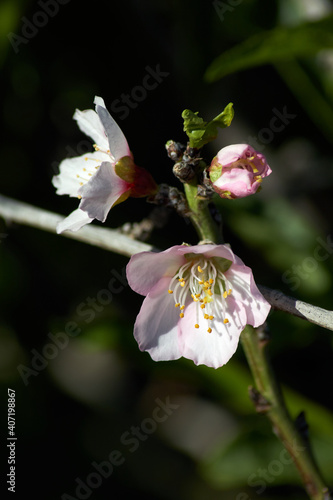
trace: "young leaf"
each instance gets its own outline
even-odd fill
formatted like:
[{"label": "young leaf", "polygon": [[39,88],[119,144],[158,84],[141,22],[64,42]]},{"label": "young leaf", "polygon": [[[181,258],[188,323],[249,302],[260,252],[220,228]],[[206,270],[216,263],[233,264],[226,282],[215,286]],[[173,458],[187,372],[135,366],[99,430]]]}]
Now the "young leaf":
[{"label": "young leaf", "polygon": [[211,121],[207,123],[202,118],[198,116],[198,112],[193,112],[189,110],[183,110],[182,117],[184,121],[184,130],[189,138],[190,147],[198,149],[202,148],[207,143],[217,138],[218,128],[224,128],[230,125],[234,115],[233,103],[229,103],[222,112]]}]

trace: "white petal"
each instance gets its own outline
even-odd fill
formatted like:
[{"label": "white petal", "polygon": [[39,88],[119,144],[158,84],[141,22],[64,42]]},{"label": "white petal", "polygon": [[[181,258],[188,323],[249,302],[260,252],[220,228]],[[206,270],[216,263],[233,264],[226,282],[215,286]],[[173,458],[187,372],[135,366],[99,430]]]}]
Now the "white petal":
[{"label": "white petal", "polygon": [[79,230],[80,228],[89,223],[93,220],[84,212],[80,209],[77,209],[70,214],[70,215],[57,225],[57,233],[59,234],[66,230],[75,231]]},{"label": "white petal", "polygon": [[148,351],[153,359],[157,361],[173,360],[181,357],[178,342],[178,331],[179,311],[175,306],[174,301],[168,293],[169,277],[163,277],[149,295],[144,300],[139,314],[137,317],[134,329],[134,335],[139,345],[140,350]]},{"label": "white petal", "polygon": [[[213,332],[208,333],[208,323],[201,315],[197,319],[196,303],[190,303],[185,310],[185,316],[181,319],[179,324],[181,332],[180,337],[180,348],[182,356],[192,360],[198,365],[203,364],[210,367],[217,368],[226,364],[235,352],[237,348],[240,334],[246,324],[246,314],[244,309],[233,303],[233,316],[226,314],[229,318],[229,323],[225,324],[221,321],[216,321],[209,322]],[[199,328],[194,327],[198,320]]]},{"label": "white petal", "polygon": [[81,131],[93,139],[94,143],[95,143],[102,149],[106,151],[109,149],[109,145],[106,133],[100,120],[97,114],[94,110],[86,110],[84,111],[76,110],[73,117],[76,121]]},{"label": "white petal", "polygon": [[80,208],[92,217],[104,222],[110,210],[120,197],[124,193],[129,190],[129,185],[119,177],[117,176],[111,163],[109,162],[103,162],[94,176],[80,189],[79,193],[82,197]]},{"label": "white petal", "polygon": [[96,95],[94,102],[96,105],[96,111],[103,126],[108,139],[109,147],[111,154],[116,162],[120,159],[125,156],[132,156],[126,139],[122,131],[105,107],[104,100]]},{"label": "white petal", "polygon": [[259,326],[264,323],[271,308],[270,304],[266,300],[259,291],[255,283],[251,269],[243,265],[232,265],[225,274],[232,287],[232,295],[238,303],[242,303],[246,311],[247,317],[247,323],[255,327]]},{"label": "white petal", "polygon": [[102,162],[109,159],[108,155],[98,152],[94,152],[92,153],[88,153],[79,157],[69,158],[62,161],[59,166],[60,173],[52,178],[52,183],[57,189],[56,193],[59,195],[67,194],[73,197],[77,197],[79,188],[86,182],[97,172],[97,169]]}]

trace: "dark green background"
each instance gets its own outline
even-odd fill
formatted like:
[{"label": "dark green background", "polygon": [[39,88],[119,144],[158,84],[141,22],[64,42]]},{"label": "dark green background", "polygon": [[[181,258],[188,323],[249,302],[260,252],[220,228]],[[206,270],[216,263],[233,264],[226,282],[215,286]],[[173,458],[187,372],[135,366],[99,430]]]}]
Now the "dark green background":
[{"label": "dark green background", "polygon": [[[261,148],[273,171],[258,195],[242,200],[217,202],[223,214],[225,236],[237,254],[252,268],[257,282],[328,309],[332,309],[332,254],[320,263],[313,259],[319,238],[325,241],[332,235],[333,176],[332,165],[333,70],[319,49],[330,48],[331,19],[319,29],[321,35],[314,40],[304,27],[307,47],[296,37],[297,58],[292,55],[292,34],[283,38],[276,58],[277,41],[262,33],[295,23],[301,26],[305,19],[293,15],[292,2],[248,0],[230,2],[223,18],[211,2],[200,0],[185,1],[67,2],[25,43],[18,44],[16,54],[8,34],[23,36],[25,24],[40,19],[41,3],[33,1],[2,0],[0,7],[1,53],[1,194],[65,215],[77,208],[77,201],[56,195],[51,180],[58,164],[69,152],[73,156],[88,151],[90,140],[80,132],[72,118],[75,109],[92,108],[95,94],[103,97],[110,111],[115,99],[141,85],[149,67],[169,74],[125,117],[112,113],[126,135],[137,164],[148,169],[157,181],[179,186],[163,146],[168,139],[186,142],[180,113],[187,107],[209,121],[232,100],[236,115],[230,128],[219,133],[218,139],[203,150],[207,163],[222,146],[264,136],[277,109],[297,116]],[[246,392],[252,381],[241,347],[226,366],[217,370],[195,366],[190,360],[156,363],[139,351],[131,331],[142,300],[123,284],[120,292],[89,321],[85,304],[107,286],[113,272],[122,274],[129,259],[65,238],[0,220],[1,303],[0,333],[1,437],[6,438],[7,387],[16,389],[17,429],[17,498],[60,499],[64,492],[75,497],[76,477],[84,481],[93,470],[92,462],[106,461],[112,449],[120,450],[125,459],[89,498],[215,499],[240,500],[263,498],[306,499],[293,465],[281,465],[281,447],[264,418],[256,415]],[[274,311],[269,318],[272,360],[293,417],[304,409],[309,422],[314,451],[328,482],[333,482],[333,423],[332,332]],[[62,333],[72,320],[81,331],[47,366],[25,384],[16,369],[20,364],[31,368],[32,348],[40,353],[50,341],[48,334]],[[121,442],[121,435],[151,417],[157,400],[169,399],[180,406],[133,451]],[[196,235],[190,225],[172,213],[167,224],[154,232],[149,242],[163,248],[185,241],[196,244]],[[113,228],[145,218],[153,208],[144,201],[131,199],[110,212],[106,225]],[[223,63],[226,76],[211,83],[203,75],[216,57],[256,35],[259,42],[228,56]],[[259,471],[268,469],[272,480],[258,481]],[[0,469],[3,482],[8,469],[5,452]],[[235,72],[226,65],[239,61],[239,71]],[[295,280],[294,264],[303,274]],[[264,46],[265,58],[257,57]]]}]

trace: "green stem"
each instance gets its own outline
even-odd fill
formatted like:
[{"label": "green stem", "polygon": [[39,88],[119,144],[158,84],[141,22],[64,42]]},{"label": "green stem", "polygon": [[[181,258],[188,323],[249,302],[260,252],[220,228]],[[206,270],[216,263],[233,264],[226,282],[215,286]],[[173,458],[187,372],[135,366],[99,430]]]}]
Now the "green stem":
[{"label": "green stem", "polygon": [[263,331],[247,326],[241,334],[241,340],[247,358],[257,387],[257,391],[252,390],[252,398],[254,401],[258,412],[263,413],[268,417],[272,424],[274,431],[290,454],[299,472],[309,497],[314,500],[324,500],[329,498],[328,490],[318,470],[307,441],[301,436],[293,423],[285,405],[282,395],[277,383],[271,366],[268,359],[266,347],[268,342],[263,336]]},{"label": "green stem", "polygon": [[208,240],[217,243],[223,243],[222,235],[217,225],[213,220],[209,211],[207,200],[197,196],[197,185],[195,181],[190,182],[192,183],[185,183],[184,188],[187,200],[190,210],[190,218],[199,236],[200,240]]}]

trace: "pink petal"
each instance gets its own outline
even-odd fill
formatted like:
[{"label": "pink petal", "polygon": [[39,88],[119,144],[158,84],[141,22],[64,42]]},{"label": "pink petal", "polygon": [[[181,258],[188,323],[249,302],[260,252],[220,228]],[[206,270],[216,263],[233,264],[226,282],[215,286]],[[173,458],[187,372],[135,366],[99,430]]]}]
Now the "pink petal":
[{"label": "pink petal", "polygon": [[253,276],[252,271],[249,267],[242,265],[232,265],[225,274],[232,286],[232,295],[237,302],[241,302],[243,304],[246,311],[247,319],[246,324],[249,324],[255,327],[259,326],[265,322],[271,307],[270,305],[262,295],[256,285]]},{"label": "pink petal", "polygon": [[225,147],[220,150],[217,155],[217,159],[219,164],[225,166],[231,163],[233,163],[241,158],[245,158],[247,154],[252,156],[255,151],[252,147],[247,144],[234,144]]},{"label": "pink petal", "polygon": [[82,227],[90,222],[94,219],[89,217],[86,213],[79,209],[76,209],[67,217],[61,222],[57,226],[57,233],[59,234],[66,230],[74,231],[78,231]]},{"label": "pink petal", "polygon": [[103,162],[94,176],[84,185],[80,189],[79,193],[82,197],[80,208],[86,212],[91,218],[94,218],[104,222],[110,210],[120,197],[129,190],[129,185],[117,176],[111,163],[109,162]]},{"label": "pink petal", "polygon": [[96,105],[96,111],[101,122],[103,126],[108,139],[109,147],[111,155],[113,156],[116,162],[120,159],[125,156],[132,156],[126,139],[122,131],[108,111],[105,106],[104,101],[101,97],[96,96],[94,102]]},{"label": "pink petal", "polygon": [[[194,361],[196,365],[204,364],[210,367],[217,368],[222,366],[228,362],[237,349],[240,335],[246,324],[246,314],[244,308],[235,301],[232,297],[228,297],[228,307],[226,311],[229,320],[228,324],[215,320],[211,322],[212,333],[207,333],[207,321],[202,317],[196,318],[196,304],[192,303],[186,307],[184,316],[179,323],[181,333],[180,336],[180,349],[183,356]],[[195,328],[198,319],[199,328]]]},{"label": "pink petal", "polygon": [[153,290],[144,300],[134,327],[134,336],[138,343],[140,350],[148,351],[152,358],[157,361],[178,359],[181,355],[178,344],[178,329],[179,313],[168,293],[169,277],[164,277],[158,283]]},{"label": "pink petal", "polygon": [[226,171],[215,181],[213,185],[217,188],[222,191],[230,191],[232,195],[238,198],[247,196],[256,192],[260,184],[259,182],[253,181],[254,177],[253,173],[247,170],[238,168],[233,168],[232,170]]},{"label": "pink petal", "polygon": [[202,245],[198,245],[189,247],[186,253],[193,253],[202,254],[205,258],[217,257],[221,257],[227,259],[231,261],[235,261],[236,257],[229,246],[228,244],[223,245],[207,244]]},{"label": "pink petal", "polygon": [[162,277],[167,276],[169,281],[169,282],[179,268],[185,261],[184,257],[177,251],[183,246],[174,246],[162,252],[155,253],[153,252],[143,252],[132,256],[127,266],[127,279],[130,286],[135,292],[146,296],[154,287]]}]

